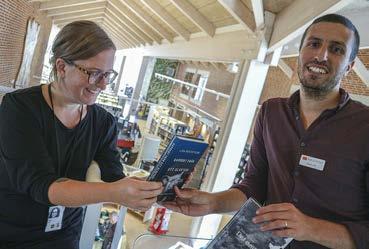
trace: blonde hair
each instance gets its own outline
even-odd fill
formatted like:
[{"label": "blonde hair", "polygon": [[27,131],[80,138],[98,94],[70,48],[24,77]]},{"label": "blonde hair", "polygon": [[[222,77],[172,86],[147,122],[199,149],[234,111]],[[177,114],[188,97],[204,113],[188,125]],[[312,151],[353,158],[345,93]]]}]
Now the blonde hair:
[{"label": "blonde hair", "polygon": [[70,23],[63,27],[57,35],[53,43],[52,50],[52,55],[49,62],[52,66],[52,70],[50,76],[50,80],[57,80],[56,60],[59,58],[63,58],[67,61],[84,60],[95,56],[99,53],[105,50],[110,49],[116,50],[116,47],[113,42],[104,30],[94,22],[82,20],[83,21],[77,21]]}]

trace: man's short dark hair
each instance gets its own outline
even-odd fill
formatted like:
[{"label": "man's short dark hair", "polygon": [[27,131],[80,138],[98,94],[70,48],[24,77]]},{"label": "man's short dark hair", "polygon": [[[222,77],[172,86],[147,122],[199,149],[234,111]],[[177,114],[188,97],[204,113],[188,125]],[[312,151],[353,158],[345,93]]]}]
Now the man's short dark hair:
[{"label": "man's short dark hair", "polygon": [[360,43],[360,37],[358,32],[356,28],[351,21],[347,18],[341,15],[335,14],[328,14],[315,19],[313,22],[304,32],[302,37],[299,49],[299,52],[301,49],[306,35],[311,26],[317,23],[323,22],[338,23],[343,25],[349,29],[354,32],[355,41],[354,42],[350,56],[350,61],[354,60],[358,52]]}]

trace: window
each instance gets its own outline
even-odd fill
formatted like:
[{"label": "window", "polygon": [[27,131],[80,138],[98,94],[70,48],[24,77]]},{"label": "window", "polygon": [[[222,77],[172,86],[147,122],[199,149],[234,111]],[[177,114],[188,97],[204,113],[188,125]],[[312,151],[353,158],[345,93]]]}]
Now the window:
[{"label": "window", "polygon": [[166,73],[165,74],[170,77],[174,77],[175,75],[176,69],[171,67],[167,67],[166,69]]},{"label": "window", "polygon": [[[193,78],[194,76],[194,72],[190,72],[186,71],[184,79],[185,82],[192,83]],[[186,85],[182,85],[181,89],[181,93],[185,95],[189,95],[191,88],[190,86]]]},{"label": "window", "polygon": [[205,88],[208,80],[209,74],[209,72],[203,71],[198,71],[198,75],[197,79],[195,83],[199,88],[193,88],[193,92],[192,97],[195,101],[200,102],[201,102],[202,99],[204,94],[204,89],[202,88]]},{"label": "window", "polygon": [[38,37],[40,30],[40,25],[32,18],[28,20],[26,37],[25,40],[23,51],[23,55],[21,65],[17,74],[16,80],[15,83],[16,88],[22,88],[27,87],[31,80],[32,80],[31,75],[31,66],[33,57],[37,42]]},{"label": "window", "polygon": [[198,104],[201,103],[204,93],[204,89],[206,86],[207,81],[209,76],[209,72],[207,71],[199,70],[191,68],[187,68],[185,73],[184,80],[186,82],[194,85],[199,87],[194,87],[187,85],[182,85],[181,90],[181,92],[180,96],[193,102]]}]

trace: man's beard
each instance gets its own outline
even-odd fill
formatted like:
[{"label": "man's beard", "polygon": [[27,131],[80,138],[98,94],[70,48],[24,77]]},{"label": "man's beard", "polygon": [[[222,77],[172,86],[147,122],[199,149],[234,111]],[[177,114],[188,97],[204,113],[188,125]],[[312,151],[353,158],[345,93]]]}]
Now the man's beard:
[{"label": "man's beard", "polygon": [[[301,85],[302,90],[305,94],[305,96],[311,99],[318,100],[323,100],[340,82],[343,77],[344,73],[345,73],[344,70],[341,70],[334,75],[333,75],[324,82],[318,83],[319,84],[313,83],[311,83],[308,81],[316,79],[314,75],[312,79],[305,78],[303,74],[303,70],[304,66],[302,66],[299,62],[298,69],[298,74]],[[307,70],[309,69],[304,69]]]}]

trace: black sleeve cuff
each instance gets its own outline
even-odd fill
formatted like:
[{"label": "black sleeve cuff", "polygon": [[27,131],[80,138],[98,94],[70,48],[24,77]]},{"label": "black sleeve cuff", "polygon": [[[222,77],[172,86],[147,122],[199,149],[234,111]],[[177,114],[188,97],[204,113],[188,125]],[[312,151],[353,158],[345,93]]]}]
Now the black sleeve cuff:
[{"label": "black sleeve cuff", "polygon": [[369,247],[369,221],[363,221],[361,222],[343,222],[342,224],[346,226],[346,227],[349,231],[353,239],[357,249],[368,249]]}]

